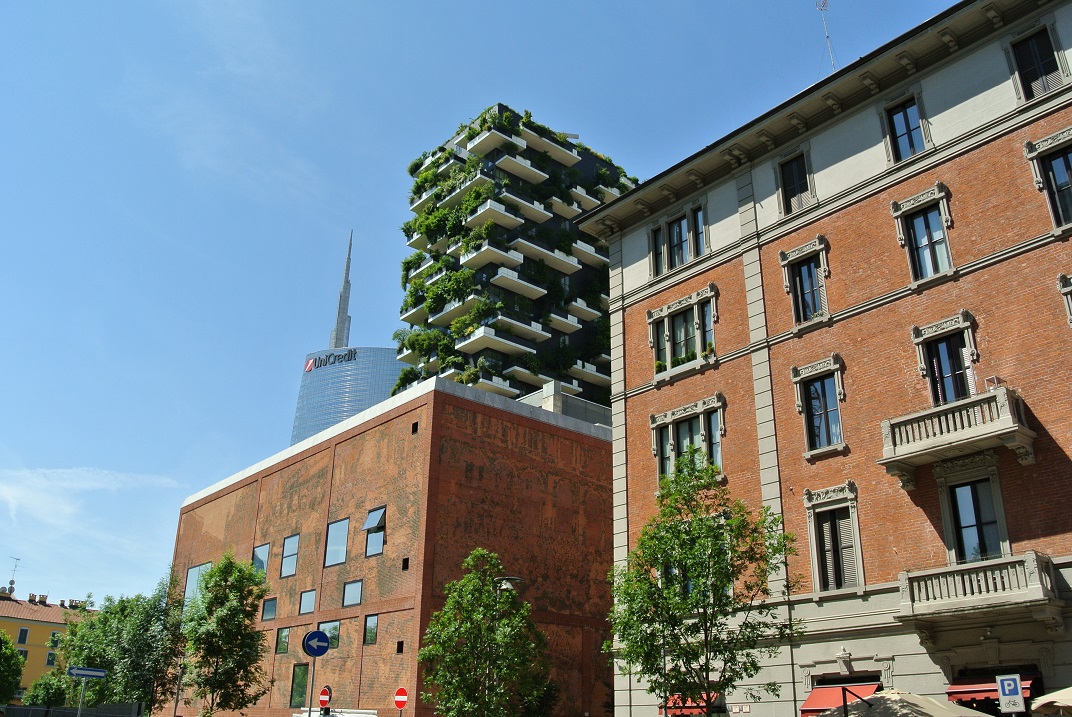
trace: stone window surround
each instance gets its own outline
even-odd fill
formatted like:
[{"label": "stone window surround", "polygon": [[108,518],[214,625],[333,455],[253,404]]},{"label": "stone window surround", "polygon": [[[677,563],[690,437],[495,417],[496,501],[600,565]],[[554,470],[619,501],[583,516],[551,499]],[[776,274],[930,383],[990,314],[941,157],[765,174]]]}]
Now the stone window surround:
[{"label": "stone window surround", "polygon": [[[813,595],[847,591],[862,595],[866,584],[863,564],[858,515],[858,488],[855,482],[850,479],[843,484],[816,490],[804,489],[803,500],[806,512],[809,539]],[[838,590],[820,591],[818,543],[815,520],[816,513],[848,506],[853,533],[853,543],[856,561],[857,586],[850,588]]]},{"label": "stone window surround", "polygon": [[[921,84],[915,83],[884,99],[877,109],[882,130],[888,168],[898,164],[903,164],[933,148],[934,144],[931,134],[930,123],[924,108]],[[920,127],[924,143],[924,148],[911,157],[905,158],[899,161],[894,159],[892,130],[889,120],[889,111],[904,103],[910,98],[914,98],[920,121]]]},{"label": "stone window surround", "polygon": [[998,536],[1003,557],[1012,554],[1008,536],[997,468],[998,461],[992,449],[987,451],[933,463],[932,470],[937,486],[942,517],[944,539],[949,565],[957,564],[955,528],[949,494],[949,489],[960,484],[985,478],[989,479],[997,524]]},{"label": "stone window surround", "polygon": [[830,317],[825,288],[825,281],[830,275],[828,256],[829,250],[829,243],[825,235],[819,234],[811,241],[788,251],[778,251],[778,257],[782,272],[784,289],[791,301],[795,301],[792,289],[791,270],[794,263],[818,254],[821,272],[820,277],[820,286],[821,316],[795,324],[793,329],[794,333],[798,332],[804,327],[816,323],[830,322]]},{"label": "stone window surround", "polygon": [[[806,140],[781,153],[771,161],[775,179],[775,195],[779,218],[783,218],[800,213],[817,205],[818,203],[814,178],[813,164],[810,155],[810,141]],[[811,199],[807,205],[799,210],[789,213],[785,211],[781,173],[782,165],[791,160],[802,155],[804,158],[805,170],[808,181],[808,189]]]},{"label": "stone window surround", "polygon": [[[715,392],[714,395],[660,414],[649,414],[649,421],[652,437],[652,455],[658,460],[658,429],[665,426],[672,427],[674,423],[696,416],[703,416],[717,411],[719,420],[719,435],[724,437],[726,433],[725,414],[726,397],[720,392]],[[707,421],[701,421],[700,437],[705,450],[708,448]],[[677,459],[674,430],[669,431],[669,446],[673,459]],[[720,467],[720,473],[725,476]]]},{"label": "stone window surround", "polygon": [[934,204],[938,205],[946,235],[946,244],[950,254],[950,269],[922,279],[913,276],[911,284],[913,288],[956,272],[956,267],[953,261],[951,244],[948,232],[954,225],[949,202],[951,194],[947,186],[939,180],[933,186],[917,194],[900,201],[891,201],[891,212],[896,224],[898,244],[905,250],[910,267],[912,266],[911,248],[907,241],[908,232],[907,217]]},{"label": "stone window surround", "polygon": [[[806,437],[808,430],[808,417],[804,409],[803,384],[810,380],[830,374],[834,375],[836,390],[839,402],[844,402],[846,395],[843,382],[844,363],[839,354],[833,353],[828,357],[800,367],[794,366],[790,368],[791,379],[794,385],[794,389],[797,413],[801,415]],[[844,452],[847,447],[844,437],[844,425],[842,422],[842,442],[803,452],[805,460],[812,460],[819,457],[831,454]],[[839,421],[841,416],[839,408]]]},{"label": "stone window surround", "polygon": [[1030,102],[1037,101],[1039,97],[1026,100],[1013,54],[1012,45],[1026,38],[1042,28],[1047,29],[1062,78],[1062,84],[1068,84],[1070,77],[1070,73],[1056,29],[1055,19],[1053,13],[1049,13],[1026,24],[1015,28],[1001,39],[1000,43],[1006,59],[1018,106]]},{"label": "stone window surround", "polygon": [[[1029,163],[1036,189],[1040,192],[1046,192],[1045,172],[1043,168],[1043,160],[1049,155],[1068,148],[1072,143],[1072,126],[1060,130],[1036,141],[1025,141],[1023,151],[1025,157]],[[1047,201],[1047,207],[1055,227],[1061,226],[1059,218],[1054,214],[1051,201]]]},{"label": "stone window surround", "polygon": [[1062,296],[1069,326],[1072,327],[1072,277],[1063,273],[1058,275],[1057,284],[1058,291]]},{"label": "stone window surround", "polygon": [[928,378],[929,371],[926,360],[924,345],[931,340],[953,333],[963,332],[965,346],[969,351],[971,362],[975,364],[978,360],[978,352],[975,341],[973,328],[975,321],[973,315],[965,309],[961,309],[957,314],[921,327],[917,326],[911,326],[911,336],[916,349],[918,364],[918,368],[921,378]]},{"label": "stone window surround", "polygon": [[719,291],[717,285],[712,282],[705,287],[658,308],[646,312],[649,347],[652,351],[653,363],[656,359],[655,354],[655,345],[656,331],[662,330],[665,344],[668,348],[668,360],[670,341],[669,319],[673,314],[692,310],[694,329],[698,347],[696,360],[674,367],[668,364],[663,371],[655,374],[653,383],[658,384],[708,365],[717,365],[717,349],[706,355],[702,346],[703,336],[700,313],[697,308],[703,301],[710,301],[712,310],[712,326],[718,323],[718,301]]},{"label": "stone window surround", "polygon": [[[680,270],[701,257],[693,256],[677,267],[669,268],[669,224],[674,220],[679,219],[684,213],[689,234],[689,241],[690,251],[694,246],[693,228],[692,221],[693,213],[697,208],[702,210],[704,222],[704,257],[712,252],[711,235],[711,227],[708,221],[708,205],[705,194],[680,205],[673,211],[668,211],[662,214],[657,220],[650,223],[646,232],[648,241],[648,270],[649,281]],[[660,233],[660,240],[662,244],[665,269],[662,273],[656,273],[654,258],[654,236],[657,229]]]}]

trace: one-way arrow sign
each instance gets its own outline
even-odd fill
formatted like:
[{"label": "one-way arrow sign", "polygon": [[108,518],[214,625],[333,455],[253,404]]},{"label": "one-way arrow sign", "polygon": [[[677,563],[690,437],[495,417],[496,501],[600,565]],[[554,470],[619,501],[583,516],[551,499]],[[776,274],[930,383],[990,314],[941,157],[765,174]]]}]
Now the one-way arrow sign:
[{"label": "one-way arrow sign", "polygon": [[78,678],[106,678],[106,669],[83,667],[73,667],[68,667],[67,671],[70,676]]},{"label": "one-way arrow sign", "polygon": [[309,657],[319,657],[324,655],[328,650],[330,643],[328,636],[324,631],[318,630],[313,630],[306,634],[302,642],[302,649]]}]

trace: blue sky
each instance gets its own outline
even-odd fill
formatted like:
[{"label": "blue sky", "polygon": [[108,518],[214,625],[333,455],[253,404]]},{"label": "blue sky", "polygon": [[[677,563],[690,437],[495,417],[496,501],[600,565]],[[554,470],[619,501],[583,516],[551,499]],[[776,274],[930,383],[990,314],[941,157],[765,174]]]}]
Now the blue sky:
[{"label": "blue sky", "polygon": [[[646,180],[830,73],[822,20],[813,0],[614,2],[243,2],[37,3],[14,0],[0,4],[0,422],[0,579],[6,583],[17,558],[16,596],[45,592],[51,599],[149,592],[168,567],[183,498],[288,446],[304,354],[328,346],[349,232],[354,231],[351,345],[386,345],[398,325],[399,263],[408,252],[398,227],[409,217],[407,164],[487,106],[503,101],[609,155],[631,174]],[[830,0],[827,19],[839,68],[948,7],[949,2]]]}]

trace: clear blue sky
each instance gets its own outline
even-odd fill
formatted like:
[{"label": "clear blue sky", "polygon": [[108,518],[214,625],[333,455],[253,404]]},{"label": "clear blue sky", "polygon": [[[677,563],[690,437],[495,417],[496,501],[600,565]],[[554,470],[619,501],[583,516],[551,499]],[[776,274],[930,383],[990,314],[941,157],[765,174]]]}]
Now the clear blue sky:
[{"label": "clear blue sky", "polygon": [[[304,355],[328,346],[348,234],[355,231],[351,345],[390,345],[400,305],[399,262],[408,252],[398,227],[408,218],[408,161],[447,139],[459,124],[499,100],[606,153],[633,175],[649,178],[830,73],[821,16],[813,0],[613,2],[228,2],[9,2],[0,4],[0,503],[0,579],[6,584],[17,556],[16,594],[47,593],[51,599],[149,592],[169,566],[179,508],[186,496],[287,447]],[[946,8],[950,1],[831,0],[827,17],[839,68]]]}]

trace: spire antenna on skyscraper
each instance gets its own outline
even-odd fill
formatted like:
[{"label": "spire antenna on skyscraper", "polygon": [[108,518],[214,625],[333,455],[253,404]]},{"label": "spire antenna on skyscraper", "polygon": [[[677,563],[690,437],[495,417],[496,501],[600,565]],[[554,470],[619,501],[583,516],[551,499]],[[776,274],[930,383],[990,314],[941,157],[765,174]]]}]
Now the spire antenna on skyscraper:
[{"label": "spire antenna on skyscraper", "polygon": [[351,261],[353,232],[351,230],[342,285],[340,290],[336,324],[330,335],[329,348],[343,348],[349,346],[349,335],[351,318],[348,313],[350,293],[350,282],[349,277]]}]

